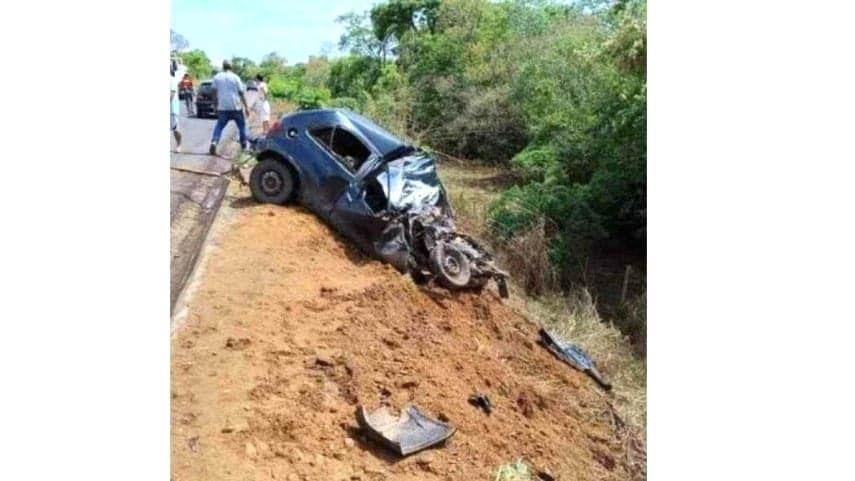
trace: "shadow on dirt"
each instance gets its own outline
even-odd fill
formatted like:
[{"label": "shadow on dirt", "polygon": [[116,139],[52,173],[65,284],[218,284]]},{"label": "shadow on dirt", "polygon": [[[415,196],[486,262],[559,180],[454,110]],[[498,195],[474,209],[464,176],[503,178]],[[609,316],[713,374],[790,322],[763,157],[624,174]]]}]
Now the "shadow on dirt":
[{"label": "shadow on dirt", "polygon": [[334,231],[330,230],[336,239],[343,247],[347,258],[354,264],[358,266],[362,266],[374,261],[374,260],[366,255],[358,248],[352,245],[346,238]]},{"label": "shadow on dirt", "polygon": [[358,448],[373,455],[373,456],[389,465],[393,465],[403,459],[398,455],[366,438],[363,432],[357,426],[348,426],[346,429],[346,435],[353,440]]},{"label": "shadow on dirt", "polygon": [[[393,465],[401,461],[405,458],[374,442],[367,438],[365,434],[356,426],[348,426],[346,429],[346,435],[355,442],[357,448],[369,453],[378,459],[384,462],[388,465]],[[449,440],[447,440],[418,452],[429,452],[444,447]],[[414,453],[409,456],[417,456],[419,453]]]}]

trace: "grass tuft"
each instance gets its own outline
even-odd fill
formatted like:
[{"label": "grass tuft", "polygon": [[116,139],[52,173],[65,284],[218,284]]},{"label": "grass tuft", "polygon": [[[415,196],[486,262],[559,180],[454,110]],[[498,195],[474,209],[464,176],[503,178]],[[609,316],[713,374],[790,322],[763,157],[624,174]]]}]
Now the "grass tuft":
[{"label": "grass tuft", "polygon": [[525,463],[519,460],[513,462],[501,465],[497,470],[494,481],[533,481],[534,479],[530,469]]}]

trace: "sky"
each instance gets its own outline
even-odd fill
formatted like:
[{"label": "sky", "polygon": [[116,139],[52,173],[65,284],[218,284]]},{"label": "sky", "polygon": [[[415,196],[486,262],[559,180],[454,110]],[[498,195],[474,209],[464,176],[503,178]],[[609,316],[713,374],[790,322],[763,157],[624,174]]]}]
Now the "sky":
[{"label": "sky", "polygon": [[258,63],[264,55],[274,51],[284,56],[290,65],[306,61],[310,55],[318,55],[325,46],[335,55],[343,27],[334,20],[339,16],[349,12],[361,12],[369,9],[379,0],[255,0],[248,2],[229,0],[171,0],[171,28],[189,40],[189,49],[202,49],[215,65],[232,56],[246,57]]}]

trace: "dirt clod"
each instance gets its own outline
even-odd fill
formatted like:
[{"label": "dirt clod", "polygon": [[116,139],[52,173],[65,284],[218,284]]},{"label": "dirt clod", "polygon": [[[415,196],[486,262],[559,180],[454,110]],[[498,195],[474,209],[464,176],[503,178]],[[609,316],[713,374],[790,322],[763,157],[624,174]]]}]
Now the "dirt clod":
[{"label": "dirt clod", "polygon": [[249,347],[252,343],[250,339],[246,338],[235,339],[233,338],[228,338],[225,344],[226,349],[235,350],[243,350]]}]

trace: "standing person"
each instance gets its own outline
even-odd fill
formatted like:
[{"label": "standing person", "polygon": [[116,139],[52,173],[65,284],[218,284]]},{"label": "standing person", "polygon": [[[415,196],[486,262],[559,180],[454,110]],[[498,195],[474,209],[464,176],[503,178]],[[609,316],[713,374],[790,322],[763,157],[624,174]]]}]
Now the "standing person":
[{"label": "standing person", "polygon": [[268,87],[262,75],[258,74],[256,77],[258,84],[257,86],[258,90],[258,99],[254,106],[257,115],[262,122],[262,135],[266,134],[269,128],[270,118],[270,105],[268,99]]},{"label": "standing person", "polygon": [[193,115],[193,98],[194,92],[193,81],[189,74],[190,73],[185,73],[179,85],[180,92],[181,96],[185,102],[188,117]]},{"label": "standing person", "polygon": [[222,62],[223,71],[214,76],[213,82],[217,93],[217,112],[218,116],[209,151],[210,155],[216,155],[216,148],[224,128],[230,121],[234,120],[238,128],[241,147],[247,150],[246,117],[249,111],[244,92],[245,88],[239,77],[233,73],[231,65],[227,59]]},{"label": "standing person", "polygon": [[181,152],[181,146],[182,136],[179,130],[178,120],[180,109],[180,104],[178,98],[178,82],[175,76],[175,72],[172,68],[170,71],[170,86],[171,90],[170,97],[171,103],[170,107],[171,127],[172,132],[176,141],[176,146],[174,150],[176,152]]}]

